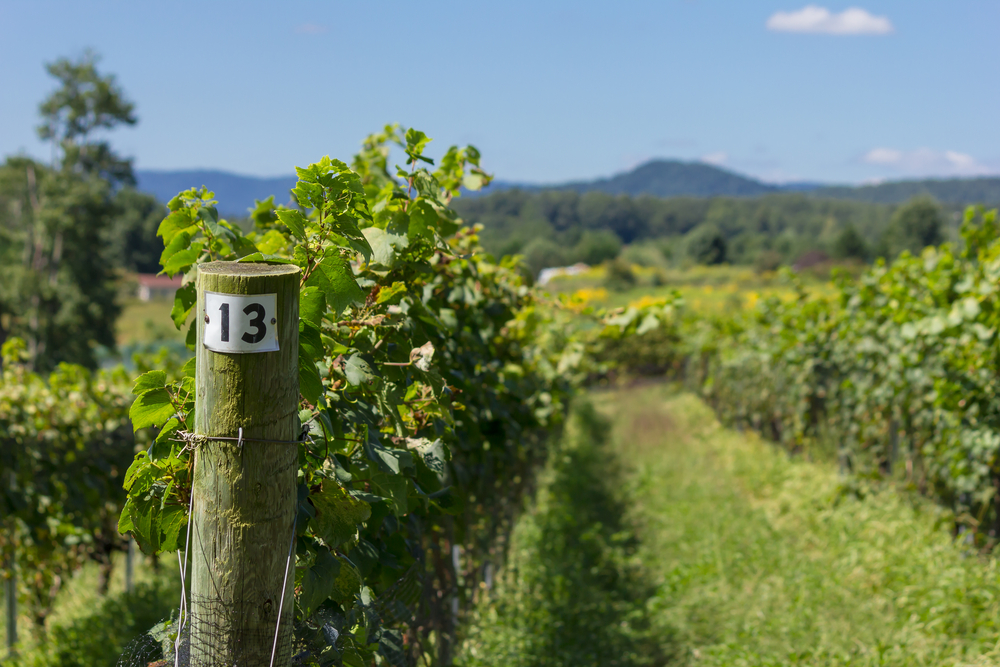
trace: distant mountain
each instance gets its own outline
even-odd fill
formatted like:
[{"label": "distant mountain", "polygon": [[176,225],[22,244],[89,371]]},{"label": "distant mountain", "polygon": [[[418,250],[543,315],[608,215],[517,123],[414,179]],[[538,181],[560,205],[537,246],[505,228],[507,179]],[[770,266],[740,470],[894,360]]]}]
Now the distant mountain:
[{"label": "distant mountain", "polygon": [[983,177],[963,179],[935,179],[887,182],[878,184],[859,186],[823,186],[812,189],[811,195],[818,197],[893,204],[903,202],[919,195],[929,195],[943,204],[963,206],[973,204],[1000,205],[1000,178]]},{"label": "distant mountain", "polygon": [[779,188],[706,163],[671,160],[655,160],[646,163],[628,172],[607,178],[592,181],[567,183],[556,187],[581,192],[597,191],[610,194],[647,195],[660,197],[687,196],[707,197],[716,196],[750,197],[779,191]]},{"label": "distant mountain", "polygon": [[[781,191],[780,187],[771,185],[706,163],[659,159],[645,163],[630,171],[601,179],[549,185],[528,184],[504,181],[495,181],[483,191],[462,194],[473,197],[482,196],[503,190],[516,189],[531,192],[546,190],[569,190],[581,193],[594,191],[618,195],[667,197],[678,196],[710,197],[719,196],[751,197]],[[814,184],[803,184],[801,189],[807,189]]]},{"label": "distant mountain", "polygon": [[188,170],[174,171],[152,170],[136,170],[137,189],[154,195],[163,202],[167,202],[181,191],[194,187],[206,186],[215,193],[220,213],[230,217],[243,217],[247,215],[247,210],[253,207],[255,199],[262,200],[274,194],[276,203],[285,204],[289,202],[289,190],[295,186],[296,176],[264,178],[240,175],[228,172],[213,170]]}]

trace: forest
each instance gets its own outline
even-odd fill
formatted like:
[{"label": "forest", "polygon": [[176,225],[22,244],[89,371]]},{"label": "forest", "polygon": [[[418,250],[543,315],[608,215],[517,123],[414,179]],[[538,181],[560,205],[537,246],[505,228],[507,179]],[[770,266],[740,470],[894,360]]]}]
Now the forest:
[{"label": "forest", "polygon": [[[321,665],[828,665],[992,664],[1000,644],[1000,590],[995,553],[1000,527],[1000,417],[995,374],[1000,352],[1000,225],[995,208],[946,206],[923,196],[892,205],[774,193],[755,198],[663,198],[509,190],[474,198],[461,195],[489,185],[488,159],[470,144],[431,153],[432,139],[418,129],[389,124],[364,138],[356,155],[298,165],[292,207],[265,198],[245,218],[225,220],[213,192],[195,183],[164,203],[135,190],[132,164],[105,139],[112,129],[138,123],[138,112],[118,83],[92,55],[48,65],[57,89],[41,103],[39,135],[53,145],[52,163],[11,155],[0,168],[0,574],[4,585],[5,666],[220,664]],[[281,326],[283,348],[244,354],[214,350],[205,333],[213,320],[227,343],[239,311],[206,306],[206,276],[228,271],[237,276],[283,276],[296,297],[283,303],[288,322],[243,310],[258,333]],[[144,306],[127,292],[135,271],[181,277],[172,299]],[[278,568],[218,557],[265,523],[282,536],[261,546]],[[289,388],[293,407],[280,417],[295,426],[279,437],[244,402],[259,405]],[[286,467],[251,471],[244,461],[269,447],[286,447]],[[249,482],[251,475],[287,475],[287,493],[271,508],[258,499],[281,486]],[[538,286],[538,270],[578,262],[591,267]],[[149,316],[139,345],[124,343],[122,325]],[[291,360],[258,378],[254,358]],[[206,383],[238,385],[215,406]],[[821,273],[800,268],[809,253],[827,263]]]},{"label": "forest", "polygon": [[462,216],[484,224],[483,245],[496,255],[522,254],[530,270],[578,263],[597,264],[617,256],[625,245],[633,248],[632,257],[654,266],[684,263],[750,265],[769,270],[792,265],[807,252],[823,252],[829,259],[871,261],[877,257],[891,257],[906,249],[913,252],[956,235],[961,207],[944,207],[928,197],[918,196],[901,205],[878,204],[816,197],[800,193],[776,193],[753,198],[635,197],[594,192],[550,191],[530,192],[514,189],[476,198],[458,200],[455,206]]}]

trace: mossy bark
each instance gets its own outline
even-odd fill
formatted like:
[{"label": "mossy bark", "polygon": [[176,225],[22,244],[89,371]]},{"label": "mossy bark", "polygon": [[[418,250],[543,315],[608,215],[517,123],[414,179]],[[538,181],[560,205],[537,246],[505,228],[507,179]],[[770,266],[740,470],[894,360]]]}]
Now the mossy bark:
[{"label": "mossy bark", "polygon": [[[276,665],[290,665],[293,614],[294,562],[289,568],[283,608],[281,597],[296,507],[298,448],[296,444],[208,441],[197,447],[193,488],[194,497],[191,552],[190,639],[190,665],[218,667],[269,665],[279,612],[282,606]],[[214,262],[199,266],[197,315],[198,320],[195,433],[210,436],[237,437],[241,427],[245,438],[294,442],[298,436],[298,319],[299,269],[286,265]],[[267,325],[277,327],[279,351],[235,354],[212,352],[202,345],[205,314],[205,290],[227,294],[277,294],[277,313]]]}]

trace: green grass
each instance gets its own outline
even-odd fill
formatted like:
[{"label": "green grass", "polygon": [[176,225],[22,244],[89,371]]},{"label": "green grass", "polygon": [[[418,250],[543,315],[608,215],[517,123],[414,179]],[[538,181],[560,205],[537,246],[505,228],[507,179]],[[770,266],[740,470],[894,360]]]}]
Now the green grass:
[{"label": "green grass", "polygon": [[541,477],[537,498],[515,527],[507,566],[488,600],[481,603],[468,629],[461,664],[472,665],[912,665],[983,665],[1000,663],[1000,566],[952,539],[948,514],[929,502],[885,488],[860,494],[843,482],[833,465],[796,460],[757,437],[723,429],[697,397],[663,385],[595,393],[591,398],[607,427],[581,404],[574,408],[570,429]]},{"label": "green grass", "polygon": [[170,317],[170,313],[173,303],[172,299],[144,302],[137,299],[131,299],[122,304],[123,308],[122,313],[116,324],[116,338],[119,345],[126,345],[138,343],[152,343],[170,341],[183,341],[185,333],[176,329]]},{"label": "green grass", "polygon": [[643,544],[639,553],[647,570],[656,574],[658,590],[649,602],[658,624],[679,637],[687,663],[702,665],[935,665],[994,664],[1000,656],[1000,570],[995,559],[984,560],[951,539],[947,514],[927,502],[884,490],[861,497],[847,491],[833,466],[790,460],[783,452],[754,437],[720,428],[706,406],[692,396],[657,387],[606,394],[598,403],[614,423],[614,448],[631,469],[633,506],[631,515]]},{"label": "green grass", "polygon": [[638,541],[623,521],[622,482],[613,456],[606,450],[606,425],[586,402],[576,402],[565,437],[553,444],[548,463],[538,479],[538,494],[513,531],[507,561],[488,600],[481,605],[460,650],[457,664],[470,666],[541,667],[564,665],[664,665],[674,648],[672,638],[654,627],[646,602],[656,592],[636,556]]},{"label": "green grass", "polygon": [[[6,652],[0,653],[0,663],[7,667],[113,667],[124,650],[131,641],[171,614],[179,602],[180,584],[176,558],[163,557],[158,572],[141,553],[137,553],[134,575],[135,588],[131,594],[125,591],[123,554],[116,554],[116,564],[106,597],[98,594],[98,567],[92,562],[75,574],[61,589],[48,621],[44,638],[36,634],[28,616],[23,615],[18,619],[19,655],[17,661],[5,661]],[[0,637],[6,638],[6,627],[0,617]]]}]

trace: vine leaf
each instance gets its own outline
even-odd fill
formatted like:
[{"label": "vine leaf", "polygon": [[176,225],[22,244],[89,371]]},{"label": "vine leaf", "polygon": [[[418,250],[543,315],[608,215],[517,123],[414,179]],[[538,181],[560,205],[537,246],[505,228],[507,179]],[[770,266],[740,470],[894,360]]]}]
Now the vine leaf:
[{"label": "vine leaf", "polygon": [[311,324],[318,329],[321,329],[323,316],[326,310],[326,300],[324,294],[318,287],[313,286],[303,288],[300,293],[299,300],[299,313],[300,319]]},{"label": "vine leaf", "polygon": [[298,210],[290,209],[276,210],[277,217],[291,232],[294,236],[305,241],[306,235],[305,226],[307,221],[304,217]]},{"label": "vine leaf", "polygon": [[360,386],[373,385],[379,379],[371,367],[359,354],[354,354],[346,360],[344,371],[349,383],[355,386]]},{"label": "vine leaf", "polygon": [[140,395],[152,389],[163,389],[166,385],[166,372],[162,370],[153,370],[145,373],[136,378],[132,393],[136,395]]},{"label": "vine leaf", "polygon": [[182,328],[191,311],[196,306],[197,295],[195,283],[191,282],[184,285],[176,291],[173,305],[171,311],[171,318],[178,329]]},{"label": "vine leaf", "polygon": [[170,396],[165,388],[147,390],[140,394],[132,404],[129,411],[129,418],[131,419],[134,431],[151,426],[158,426],[164,424],[177,412],[171,402]]},{"label": "vine leaf", "polygon": [[349,262],[338,254],[331,254],[325,256],[317,265],[307,281],[307,286],[317,287],[324,295],[328,306],[333,309],[335,317],[339,317],[348,306],[363,301],[366,295],[357,283]]},{"label": "vine leaf", "polygon": [[309,524],[315,534],[322,539],[331,548],[336,548],[343,544],[352,540],[356,536],[359,525],[371,516],[371,508],[367,503],[354,499],[348,492],[332,481],[325,481],[319,492],[310,494],[309,501],[316,510],[316,515]]}]

